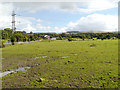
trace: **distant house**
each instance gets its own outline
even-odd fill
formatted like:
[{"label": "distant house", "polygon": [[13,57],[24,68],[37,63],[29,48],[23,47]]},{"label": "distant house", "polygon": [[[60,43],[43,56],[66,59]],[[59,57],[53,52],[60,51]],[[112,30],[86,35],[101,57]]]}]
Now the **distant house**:
[{"label": "distant house", "polygon": [[46,35],[40,35],[38,36],[44,39],[50,39],[50,36]]},{"label": "distant house", "polygon": [[49,39],[50,39],[50,36],[46,35],[45,34],[44,38]]},{"label": "distant house", "polygon": [[51,40],[56,40],[56,38],[51,38]]}]

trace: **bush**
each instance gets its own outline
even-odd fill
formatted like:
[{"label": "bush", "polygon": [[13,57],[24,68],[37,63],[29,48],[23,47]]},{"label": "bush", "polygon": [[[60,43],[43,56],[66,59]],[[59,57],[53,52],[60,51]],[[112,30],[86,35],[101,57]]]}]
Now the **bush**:
[{"label": "bush", "polygon": [[35,40],[33,36],[28,37],[30,38],[30,41],[34,41]]},{"label": "bush", "polygon": [[96,47],[96,44],[92,43],[94,44],[90,44],[90,47]]},{"label": "bush", "polygon": [[55,39],[57,40],[62,40],[64,39],[60,36]]},{"label": "bush", "polygon": [[26,42],[28,39],[26,36],[23,38],[23,42]]},{"label": "bush", "polygon": [[104,38],[101,38],[101,40],[104,40]]},{"label": "bush", "polygon": [[11,38],[12,45],[14,45],[15,39],[15,37],[13,35]]},{"label": "bush", "polygon": [[0,48],[6,47],[5,46],[5,45],[2,41],[2,45],[1,43]]},{"label": "bush", "polygon": [[42,38],[43,37],[38,37],[38,40],[41,40]]},{"label": "bush", "polygon": [[107,39],[104,37],[102,38],[100,39],[102,40]]},{"label": "bush", "polygon": [[68,41],[73,41],[73,39],[69,38],[68,37]]},{"label": "bush", "polygon": [[5,47],[5,44],[2,43],[2,48]]}]

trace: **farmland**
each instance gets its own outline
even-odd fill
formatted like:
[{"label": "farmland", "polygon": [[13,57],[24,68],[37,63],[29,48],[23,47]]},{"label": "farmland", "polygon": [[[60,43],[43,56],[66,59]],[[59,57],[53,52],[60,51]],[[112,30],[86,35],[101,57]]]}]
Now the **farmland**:
[{"label": "farmland", "polygon": [[71,42],[63,40],[50,41],[44,40],[44,41],[25,44],[21,44],[9,46],[2,48],[2,70],[5,71],[9,71],[13,69],[16,69],[20,67],[32,67],[29,69],[27,69],[27,72],[17,71],[19,72],[9,74],[3,77],[2,80],[3,88],[91,88],[89,87],[96,88],[117,88],[118,84],[118,40],[107,39],[105,40],[97,40],[71,41]]}]

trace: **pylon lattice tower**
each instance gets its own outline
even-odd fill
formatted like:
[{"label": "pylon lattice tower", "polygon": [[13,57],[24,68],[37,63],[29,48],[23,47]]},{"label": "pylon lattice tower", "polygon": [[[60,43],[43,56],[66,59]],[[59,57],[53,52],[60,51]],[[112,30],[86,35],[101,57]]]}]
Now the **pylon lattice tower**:
[{"label": "pylon lattice tower", "polygon": [[16,15],[14,11],[13,9],[12,16],[12,29],[14,33],[16,29],[15,24],[15,15]]}]

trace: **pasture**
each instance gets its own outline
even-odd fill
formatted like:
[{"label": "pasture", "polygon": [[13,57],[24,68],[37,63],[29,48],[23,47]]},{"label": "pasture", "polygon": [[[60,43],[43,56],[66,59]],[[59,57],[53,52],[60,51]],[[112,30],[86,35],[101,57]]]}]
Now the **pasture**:
[{"label": "pasture", "polygon": [[20,67],[32,67],[29,69],[27,69],[27,72],[17,71],[19,72],[9,74],[3,77],[2,76],[3,83],[2,81],[3,87],[4,88],[91,88],[117,88],[118,86],[118,40],[98,40],[78,41],[70,41],[72,42],[61,40],[53,41],[49,41],[45,40],[47,41],[43,41],[26,44],[22,44],[9,46],[2,48],[2,70],[5,71],[9,71],[13,69],[16,69]]}]

